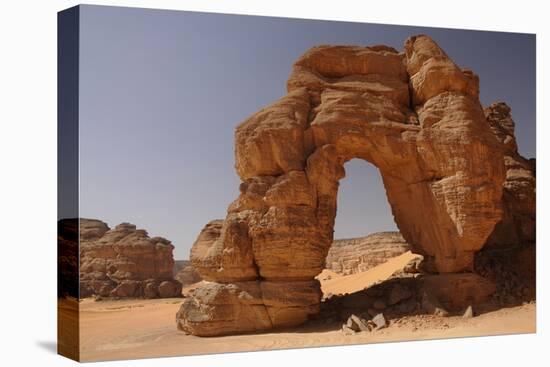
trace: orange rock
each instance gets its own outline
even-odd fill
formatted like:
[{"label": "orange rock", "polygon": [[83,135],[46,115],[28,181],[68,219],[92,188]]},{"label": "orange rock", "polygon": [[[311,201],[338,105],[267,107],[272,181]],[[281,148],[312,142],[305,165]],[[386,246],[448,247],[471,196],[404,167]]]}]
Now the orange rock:
[{"label": "orange rock", "polygon": [[[287,326],[303,322],[309,314],[315,312],[315,303],[302,302],[275,312],[269,308],[291,299],[320,300],[320,290],[310,282],[325,266],[325,259],[332,243],[339,180],[345,176],[344,163],[352,158],[361,158],[375,165],[380,171],[395,220],[405,240],[415,252],[423,255],[428,268],[441,274],[472,270],[474,253],[482,248],[502,216],[502,193],[506,175],[503,143],[497,139],[486,119],[478,98],[478,78],[473,72],[459,68],[432,39],[424,35],[407,39],[404,54],[388,47],[322,46],[314,47],[297,60],[287,83],[288,95],[250,117],[237,127],[235,137],[236,170],[242,180],[240,195],[230,206],[218,240],[196,242],[191,254],[193,265],[205,279],[218,282],[208,287],[213,292],[228,293],[228,283],[257,281],[260,285],[254,298],[254,308],[267,307],[270,321],[252,321],[242,312],[251,308],[230,292],[237,306],[218,306],[211,297],[197,296],[182,306],[179,315],[181,328],[198,335],[215,335],[216,320],[223,320],[219,334],[276,327],[280,323]],[[269,297],[264,294],[270,282],[286,289]],[[191,316],[200,318],[202,323],[188,321]],[[237,322],[242,317],[244,327]]]},{"label": "orange rock", "polygon": [[144,297],[148,298],[163,297],[180,297],[182,286],[173,276],[174,263],[173,256],[173,246],[170,241],[161,237],[150,238],[145,230],[137,229],[135,225],[124,223],[117,225],[114,229],[110,229],[106,224],[98,220],[80,219],[80,298],[96,295],[107,297]]},{"label": "orange rock", "polygon": [[270,175],[277,175],[294,170],[302,170],[305,161],[304,144],[304,131],[306,127],[309,110],[309,99],[305,88],[290,93],[270,106],[258,112],[242,123],[236,129],[235,137],[236,143],[236,169],[240,177],[244,180],[255,176]]},{"label": "orange rock", "polygon": [[514,134],[515,124],[511,116],[511,109],[503,102],[497,102],[486,108],[485,113],[488,122],[497,139],[503,144],[505,152],[504,160],[506,169],[506,178],[504,185],[503,205],[504,213],[502,220],[498,223],[488,240],[487,248],[495,248],[509,247],[519,244],[525,247],[534,244],[536,229],[536,192],[535,159],[528,160],[519,154]]},{"label": "orange rock", "polygon": [[191,262],[193,266],[199,273],[204,280],[227,282],[252,280],[256,279],[258,275],[253,256],[252,249],[252,241],[248,233],[249,229],[247,211],[236,213],[229,213],[225,221],[214,221],[209,223],[203,230],[191,250]]}]

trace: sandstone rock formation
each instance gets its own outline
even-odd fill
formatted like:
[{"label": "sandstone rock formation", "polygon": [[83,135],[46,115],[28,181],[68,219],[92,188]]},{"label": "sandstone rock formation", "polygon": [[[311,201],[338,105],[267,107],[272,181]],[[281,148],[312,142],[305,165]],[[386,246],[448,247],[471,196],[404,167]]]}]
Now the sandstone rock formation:
[{"label": "sandstone rock formation", "polygon": [[180,282],[183,287],[196,283],[202,280],[199,273],[195,269],[191,264],[190,260],[179,260],[175,261],[174,268],[174,278]]},{"label": "sandstone rock formation", "polygon": [[181,284],[173,278],[174,259],[172,254],[174,246],[169,241],[161,237],[150,238],[145,230],[137,229],[135,225],[127,223],[122,223],[111,229],[102,221],[90,219],[80,219],[80,298],[96,295],[103,297],[133,297],[156,298],[177,297],[181,296]]},{"label": "sandstone rock formation", "polygon": [[506,178],[504,183],[503,204],[504,213],[502,219],[495,227],[487,242],[487,248],[501,248],[519,245],[527,246],[535,243],[535,233],[536,219],[535,215],[536,203],[536,192],[535,161],[526,159],[519,154],[514,132],[515,124],[511,116],[511,108],[503,102],[496,102],[486,108],[485,113],[488,122],[493,132],[504,148],[504,161],[506,169]]},{"label": "sandstone rock formation", "polygon": [[493,132],[504,148],[504,159],[506,170],[506,179],[504,183],[503,202],[504,215],[501,221],[497,223],[483,250],[476,255],[476,271],[496,283],[497,291],[492,297],[504,305],[515,305],[535,298],[536,287],[536,180],[535,159],[526,159],[519,154],[516,140],[514,135],[515,125],[511,115],[511,108],[503,102],[496,102],[485,108],[485,114]]},{"label": "sandstone rock formation", "polygon": [[287,84],[288,94],[250,117],[237,127],[235,135],[236,170],[242,180],[239,197],[230,205],[217,240],[198,241],[191,252],[191,261],[202,277],[210,282],[184,302],[177,317],[178,328],[196,335],[214,335],[258,330],[299,324],[318,311],[320,296],[319,284],[313,278],[324,268],[326,256],[332,242],[339,180],[345,175],[343,164],[353,158],[365,159],[376,166],[380,171],[397,227],[414,252],[423,255],[428,268],[434,272],[449,273],[473,270],[474,252],[481,249],[502,215],[502,194],[505,177],[504,146],[495,136],[486,119],[478,97],[478,78],[472,71],[459,68],[436,43],[426,36],[414,36],[406,41],[404,54],[388,47],[321,46],[312,48],[296,61]]},{"label": "sandstone rock formation", "polygon": [[326,260],[326,268],[343,275],[348,275],[369,270],[369,269],[405,252],[410,250],[410,247],[399,232],[379,232],[363,237],[348,239],[342,239],[334,240],[328,252]]}]

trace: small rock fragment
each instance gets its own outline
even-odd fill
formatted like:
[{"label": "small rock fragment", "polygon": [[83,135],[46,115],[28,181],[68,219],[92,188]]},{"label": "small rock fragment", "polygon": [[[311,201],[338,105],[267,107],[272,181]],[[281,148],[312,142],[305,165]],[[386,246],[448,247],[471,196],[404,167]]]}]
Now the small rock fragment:
[{"label": "small rock fragment", "polygon": [[383,314],[381,313],[380,313],[373,317],[372,321],[375,325],[375,329],[378,330],[386,327],[387,326],[387,322]]},{"label": "small rock fragment", "polygon": [[354,335],[355,333],[356,332],[345,324],[343,324],[342,327],[342,331],[344,335]]},{"label": "small rock fragment", "polygon": [[346,326],[356,332],[365,331],[370,331],[370,329],[366,321],[357,316],[353,314],[347,319]]},{"label": "small rock fragment", "polygon": [[474,314],[473,309],[471,305],[469,305],[466,309],[463,315],[463,318],[470,318],[474,317]]}]

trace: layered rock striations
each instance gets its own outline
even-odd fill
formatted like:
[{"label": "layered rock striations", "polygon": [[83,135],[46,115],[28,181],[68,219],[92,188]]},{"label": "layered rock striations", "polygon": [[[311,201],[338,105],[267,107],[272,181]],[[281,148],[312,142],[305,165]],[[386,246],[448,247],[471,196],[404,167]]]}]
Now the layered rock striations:
[{"label": "layered rock striations", "polygon": [[328,252],[326,260],[326,268],[343,275],[347,275],[366,271],[392,258],[400,255],[410,250],[410,246],[403,238],[399,232],[378,232],[364,237],[334,240]]},{"label": "layered rock striations", "polygon": [[353,158],[365,159],[376,166],[380,171],[397,226],[412,250],[424,256],[427,270],[442,273],[470,271],[473,267],[474,254],[481,249],[503,215],[502,192],[506,175],[503,143],[496,139],[479,101],[478,77],[471,71],[458,67],[433,40],[424,35],[408,38],[403,54],[389,47],[320,46],[312,48],[296,61],[287,83],[287,95],[248,118],[235,129],[235,167],[242,181],[239,196],[229,207],[218,238],[199,242],[192,248],[191,261],[207,283],[182,304],[177,320],[179,329],[197,335],[215,335],[267,329],[300,324],[318,311],[321,293],[319,284],[314,278],[325,266],[325,260],[332,242],[339,180],[345,176],[344,163]]},{"label": "layered rock striations", "polygon": [[503,304],[512,304],[516,302],[534,299],[536,294],[536,174],[535,159],[527,159],[519,154],[517,144],[514,133],[515,125],[511,115],[511,108],[503,102],[496,102],[485,108],[485,115],[495,135],[504,147],[504,158],[506,170],[506,178],[504,183],[503,204],[504,211],[502,220],[497,223],[483,250],[476,255],[476,271],[495,282],[497,286],[497,291],[495,295]]},{"label": "layered rock striations", "polygon": [[504,148],[504,161],[506,169],[506,178],[504,183],[503,204],[504,213],[501,221],[496,225],[487,242],[487,248],[502,248],[519,245],[526,246],[534,244],[536,221],[535,211],[536,207],[536,182],[535,159],[526,159],[519,154],[514,132],[515,124],[511,115],[511,109],[505,102],[496,102],[485,108],[485,114],[488,122],[493,132]]},{"label": "layered rock striations", "polygon": [[133,297],[156,298],[177,297],[181,296],[181,283],[174,279],[173,274],[174,263],[173,256],[173,246],[170,241],[161,237],[149,237],[145,230],[137,229],[135,225],[127,223],[121,223],[111,230],[103,221],[88,219],[80,219],[80,298],[95,295],[105,297]]}]

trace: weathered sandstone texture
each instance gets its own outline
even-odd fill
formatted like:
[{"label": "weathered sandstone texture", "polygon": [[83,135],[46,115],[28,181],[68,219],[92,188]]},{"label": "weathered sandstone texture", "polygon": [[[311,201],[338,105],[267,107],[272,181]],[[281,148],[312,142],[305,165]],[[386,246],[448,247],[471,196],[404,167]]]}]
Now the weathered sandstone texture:
[{"label": "weathered sandstone texture", "polygon": [[399,232],[378,232],[364,237],[334,240],[328,252],[326,260],[326,268],[340,274],[347,275],[359,272],[364,272],[392,258],[410,250],[410,245],[408,245]]},{"label": "weathered sandstone texture", "polygon": [[191,261],[204,279],[210,282],[185,301],[177,317],[178,328],[194,335],[213,335],[251,331],[299,324],[318,311],[321,291],[314,278],[325,266],[325,260],[332,241],[339,180],[345,175],[344,162],[354,158],[365,159],[376,166],[380,171],[397,226],[414,253],[423,254],[427,269],[440,273],[472,271],[475,252],[481,249],[503,215],[502,192],[506,174],[503,143],[496,138],[479,101],[478,78],[472,71],[459,68],[434,41],[425,36],[414,36],[406,41],[404,54],[389,47],[320,46],[312,48],[296,61],[287,83],[287,95],[248,118],[236,128],[235,139],[236,170],[242,180],[239,197],[230,205],[217,239],[198,241],[191,252]]},{"label": "weathered sandstone texture", "polygon": [[506,178],[504,183],[503,202],[504,215],[501,221],[496,225],[487,242],[487,249],[504,248],[517,245],[526,246],[535,243],[535,234],[536,218],[535,214],[536,204],[536,189],[535,160],[522,157],[519,153],[514,133],[515,124],[511,116],[511,109],[503,102],[496,102],[485,108],[485,114],[488,122],[497,139],[501,142],[504,150],[504,161],[506,169]]},{"label": "weathered sandstone texture", "polygon": [[173,274],[174,262],[172,253],[174,248],[170,241],[161,237],[150,238],[145,230],[137,229],[135,225],[127,223],[122,223],[111,229],[102,221],[90,219],[80,219],[80,298],[94,295],[105,297],[133,297],[156,298],[177,297],[181,296],[181,283],[174,279]]},{"label": "weathered sandstone texture", "polygon": [[495,227],[482,251],[476,253],[476,272],[495,282],[498,291],[492,296],[504,305],[512,305],[534,299],[536,295],[536,178],[535,159],[526,159],[519,154],[514,132],[515,124],[511,115],[511,109],[503,102],[497,102],[485,108],[485,115],[495,135],[504,147],[504,159],[506,170],[506,179],[504,183],[503,202],[504,215],[502,219]]}]

